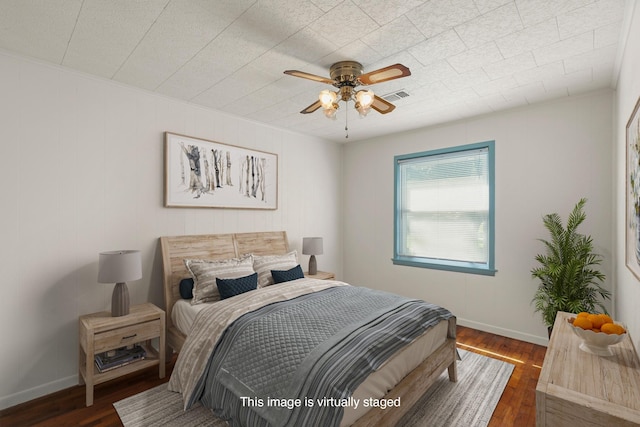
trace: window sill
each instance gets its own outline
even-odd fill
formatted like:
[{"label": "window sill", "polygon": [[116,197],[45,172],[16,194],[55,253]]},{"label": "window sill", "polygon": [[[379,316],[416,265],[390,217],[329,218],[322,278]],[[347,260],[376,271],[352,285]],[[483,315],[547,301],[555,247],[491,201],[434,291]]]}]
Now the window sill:
[{"label": "window sill", "polygon": [[391,259],[394,265],[399,265],[448,271],[482,275],[491,276],[495,276],[496,270],[480,264],[442,260],[436,260],[414,257],[396,257]]}]

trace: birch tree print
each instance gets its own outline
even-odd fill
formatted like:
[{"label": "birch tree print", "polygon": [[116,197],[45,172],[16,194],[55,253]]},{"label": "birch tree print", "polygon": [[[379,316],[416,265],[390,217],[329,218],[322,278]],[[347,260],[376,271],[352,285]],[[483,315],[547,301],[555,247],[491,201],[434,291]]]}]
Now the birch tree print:
[{"label": "birch tree print", "polygon": [[[191,145],[187,146],[181,143],[182,150],[189,163],[190,173],[190,182],[187,190],[194,194],[194,198],[198,198],[205,193],[212,194],[217,189],[227,186],[233,186],[232,177],[232,167],[231,152],[217,149],[212,149],[207,152],[196,146]],[[247,177],[247,197],[256,197],[257,186],[261,186],[256,164],[257,158],[251,156],[247,156],[251,172],[251,180],[248,175]],[[186,185],[185,178],[186,174],[185,169],[184,157],[181,156],[180,160],[181,174],[181,182]],[[204,169],[204,175],[201,169],[201,162]],[[261,165],[262,171],[264,170],[264,165]],[[262,183],[262,192],[265,186]],[[251,190],[248,189],[251,184]]]},{"label": "birch tree print", "polygon": [[200,159],[200,151],[198,147],[194,145],[189,145],[186,148],[182,142],[181,147],[189,162],[190,172],[190,178],[189,189],[191,192],[197,194],[193,197],[199,198],[201,194],[205,191],[205,189],[202,184],[201,176]]},{"label": "birch tree print", "polygon": [[166,148],[165,155],[165,206],[277,209],[277,155],[269,153],[166,132],[165,137]]},{"label": "birch tree print", "polygon": [[229,186],[233,186],[232,182],[231,173],[231,164],[232,166],[231,159],[231,154],[228,150],[226,153],[226,185]]},{"label": "birch tree print", "polygon": [[221,150],[219,150],[213,149],[215,150],[211,150],[213,154],[213,159],[215,174],[215,185],[218,189],[222,187],[221,180],[222,182],[221,175],[222,171],[221,170]]},{"label": "birch tree print", "polygon": [[211,191],[213,188],[211,177],[210,168],[208,159],[205,157],[203,158],[204,164],[205,173],[206,181],[206,185],[205,185],[208,191]]},{"label": "birch tree print", "polygon": [[[247,155],[242,162],[241,172],[239,176],[239,193],[244,195],[245,197],[257,199],[262,201],[266,201],[266,182],[265,169],[266,159]],[[260,194],[258,198],[258,193]]]},{"label": "birch tree print", "polygon": [[266,185],[265,168],[266,160],[265,158],[261,158],[259,162],[259,173],[260,177],[261,177],[259,186],[260,186],[261,197],[261,201],[265,202],[266,196],[266,191],[265,193]]}]

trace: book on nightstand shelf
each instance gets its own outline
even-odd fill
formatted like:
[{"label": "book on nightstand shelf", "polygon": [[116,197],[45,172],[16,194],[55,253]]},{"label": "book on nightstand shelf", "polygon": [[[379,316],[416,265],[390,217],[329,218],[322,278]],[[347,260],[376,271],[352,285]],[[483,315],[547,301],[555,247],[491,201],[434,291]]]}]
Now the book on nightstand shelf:
[{"label": "book on nightstand shelf", "polygon": [[130,347],[123,347],[105,352],[96,354],[95,357],[95,363],[99,372],[104,372],[121,367],[134,362],[145,359],[146,355],[144,348],[138,345],[134,345]]}]

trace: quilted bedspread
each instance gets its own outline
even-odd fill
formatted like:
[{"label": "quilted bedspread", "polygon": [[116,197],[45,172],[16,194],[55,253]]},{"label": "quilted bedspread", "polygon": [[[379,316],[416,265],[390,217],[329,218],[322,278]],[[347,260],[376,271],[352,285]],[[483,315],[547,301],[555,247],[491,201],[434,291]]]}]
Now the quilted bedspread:
[{"label": "quilted bedspread", "polygon": [[[197,319],[177,362],[169,385],[172,390],[183,392],[186,408],[199,400],[221,418],[230,420],[231,426],[338,426],[342,417],[343,406],[323,404],[319,402],[346,400],[361,382],[396,352],[442,320],[452,318],[451,312],[432,304],[381,291],[349,286],[341,282],[301,279],[296,281],[269,287],[233,298],[229,301],[234,308],[218,303],[218,310],[205,310]],[[209,325],[206,332],[198,331],[198,323]],[[250,309],[239,307],[249,304]]]},{"label": "quilted bedspread", "polygon": [[316,279],[303,279],[306,283],[302,286],[296,281],[288,282],[263,288],[255,292],[249,292],[211,304],[199,312],[194,321],[192,328],[181,350],[168,384],[168,390],[182,393],[184,404],[184,409],[188,409],[199,397],[198,382],[204,373],[213,350],[218,340],[228,326],[238,318],[246,313],[275,302],[282,301],[321,290],[337,286],[348,286],[341,282]]}]

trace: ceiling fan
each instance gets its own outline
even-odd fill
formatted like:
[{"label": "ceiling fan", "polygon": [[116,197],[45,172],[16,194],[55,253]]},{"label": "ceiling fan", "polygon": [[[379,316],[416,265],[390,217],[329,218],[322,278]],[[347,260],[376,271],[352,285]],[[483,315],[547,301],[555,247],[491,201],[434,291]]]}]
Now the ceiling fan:
[{"label": "ceiling fan", "polygon": [[318,100],[304,109],[299,113],[306,114],[312,113],[322,107],[326,117],[335,119],[337,109],[339,108],[338,101],[354,101],[354,106],[362,118],[372,109],[384,115],[395,109],[395,105],[376,95],[370,90],[360,90],[356,91],[356,87],[362,85],[366,86],[412,75],[409,68],[401,64],[395,64],[363,74],[363,66],[355,61],[339,61],[330,67],[330,78],[320,76],[296,70],[285,70],[285,74],[335,86],[339,90],[333,91],[327,89],[320,92]]}]

